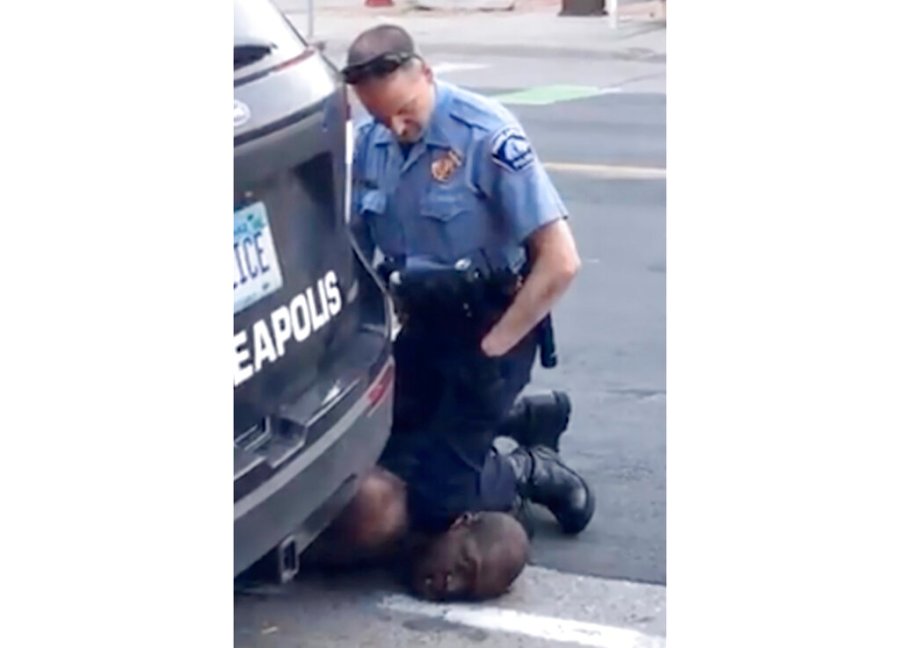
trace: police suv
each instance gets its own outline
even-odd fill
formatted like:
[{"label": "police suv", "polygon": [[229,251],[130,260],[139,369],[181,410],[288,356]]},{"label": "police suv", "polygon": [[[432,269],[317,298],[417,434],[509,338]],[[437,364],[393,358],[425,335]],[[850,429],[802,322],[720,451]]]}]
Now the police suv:
[{"label": "police suv", "polygon": [[354,494],[360,477],[374,464],[388,437],[393,397],[393,362],[390,354],[391,316],[387,298],[348,234],[349,168],[352,129],[346,92],[338,73],[313,46],[307,44],[269,0],[235,0],[234,52],[234,576],[252,566],[269,568],[284,581],[297,571],[299,554],[321,532]]}]

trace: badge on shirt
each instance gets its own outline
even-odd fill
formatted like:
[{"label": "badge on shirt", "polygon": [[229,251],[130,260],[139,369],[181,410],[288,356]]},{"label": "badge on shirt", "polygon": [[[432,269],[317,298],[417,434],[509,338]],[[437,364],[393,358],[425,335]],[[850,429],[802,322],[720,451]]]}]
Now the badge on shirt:
[{"label": "badge on shirt", "polygon": [[433,178],[440,182],[446,182],[450,177],[462,163],[462,157],[453,150],[449,150],[446,154],[435,160],[432,164],[431,169]]},{"label": "badge on shirt", "polygon": [[492,158],[494,162],[512,172],[517,172],[529,166],[535,160],[535,154],[523,131],[517,126],[508,126],[497,133],[492,139],[491,146]]}]

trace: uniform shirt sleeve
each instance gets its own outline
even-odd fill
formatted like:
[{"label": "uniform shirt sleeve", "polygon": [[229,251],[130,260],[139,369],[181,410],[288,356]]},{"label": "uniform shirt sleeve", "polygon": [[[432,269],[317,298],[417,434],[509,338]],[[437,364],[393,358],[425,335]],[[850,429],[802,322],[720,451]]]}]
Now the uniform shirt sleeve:
[{"label": "uniform shirt sleeve", "polygon": [[522,128],[518,124],[512,123],[496,130],[483,139],[478,148],[478,167],[476,182],[479,188],[505,220],[510,231],[518,243],[523,244],[537,230],[545,225],[568,216],[564,203],[534,151]]},{"label": "uniform shirt sleeve", "polygon": [[353,158],[350,170],[351,176],[351,187],[349,223],[350,230],[365,257],[370,263],[374,261],[375,251],[375,244],[368,225],[361,216],[362,206],[362,196],[366,180],[365,173],[365,156],[371,124],[365,123],[355,129]]}]

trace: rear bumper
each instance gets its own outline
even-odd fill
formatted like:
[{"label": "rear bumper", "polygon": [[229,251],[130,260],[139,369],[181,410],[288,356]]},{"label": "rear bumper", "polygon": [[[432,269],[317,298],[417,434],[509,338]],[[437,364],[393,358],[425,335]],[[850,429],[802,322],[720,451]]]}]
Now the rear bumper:
[{"label": "rear bumper", "polygon": [[379,379],[388,375],[387,391],[382,394],[372,393],[382,381],[376,378],[372,385],[324,435],[297,457],[253,490],[234,502],[234,576],[238,575],[280,543],[289,535],[294,535],[299,551],[309,545],[330,523],[357,491],[359,480],[376,462],[387,440],[390,428],[394,394],[393,359],[389,359],[380,372]]}]

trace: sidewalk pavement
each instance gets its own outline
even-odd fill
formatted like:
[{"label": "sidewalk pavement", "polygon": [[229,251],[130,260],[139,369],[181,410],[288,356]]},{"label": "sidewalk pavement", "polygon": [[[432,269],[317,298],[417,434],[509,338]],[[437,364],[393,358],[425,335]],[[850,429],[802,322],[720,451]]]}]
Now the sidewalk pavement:
[{"label": "sidewalk pavement", "polygon": [[[314,40],[324,42],[329,53],[344,52],[353,38],[361,31],[379,22],[399,24],[408,30],[425,53],[466,55],[474,52],[499,56],[599,58],[619,57],[629,60],[664,63],[666,48],[665,21],[650,17],[648,7],[659,5],[654,2],[623,4],[618,28],[613,29],[606,18],[597,16],[559,16],[559,0],[518,0],[516,10],[499,12],[469,11],[420,11],[407,5],[384,8],[366,8],[360,0],[321,0],[314,11]],[[275,0],[302,33],[306,28],[306,8],[298,9],[305,0]]]},{"label": "sidewalk pavement", "polygon": [[[619,13],[624,16],[653,14],[658,17],[661,11],[661,0],[619,0]],[[365,7],[365,0],[313,0],[314,11],[351,10],[367,10],[371,12],[377,9]],[[501,4],[514,4],[513,11],[529,11],[538,8],[545,8],[554,7],[558,10],[561,6],[562,0],[504,0]],[[306,12],[309,5],[309,0],[274,0],[275,4],[284,12]],[[445,3],[448,11],[459,10],[468,10],[463,7],[467,0],[430,0],[430,4],[437,5],[439,1]],[[422,0],[393,0],[394,9],[404,11],[411,10]]]}]

